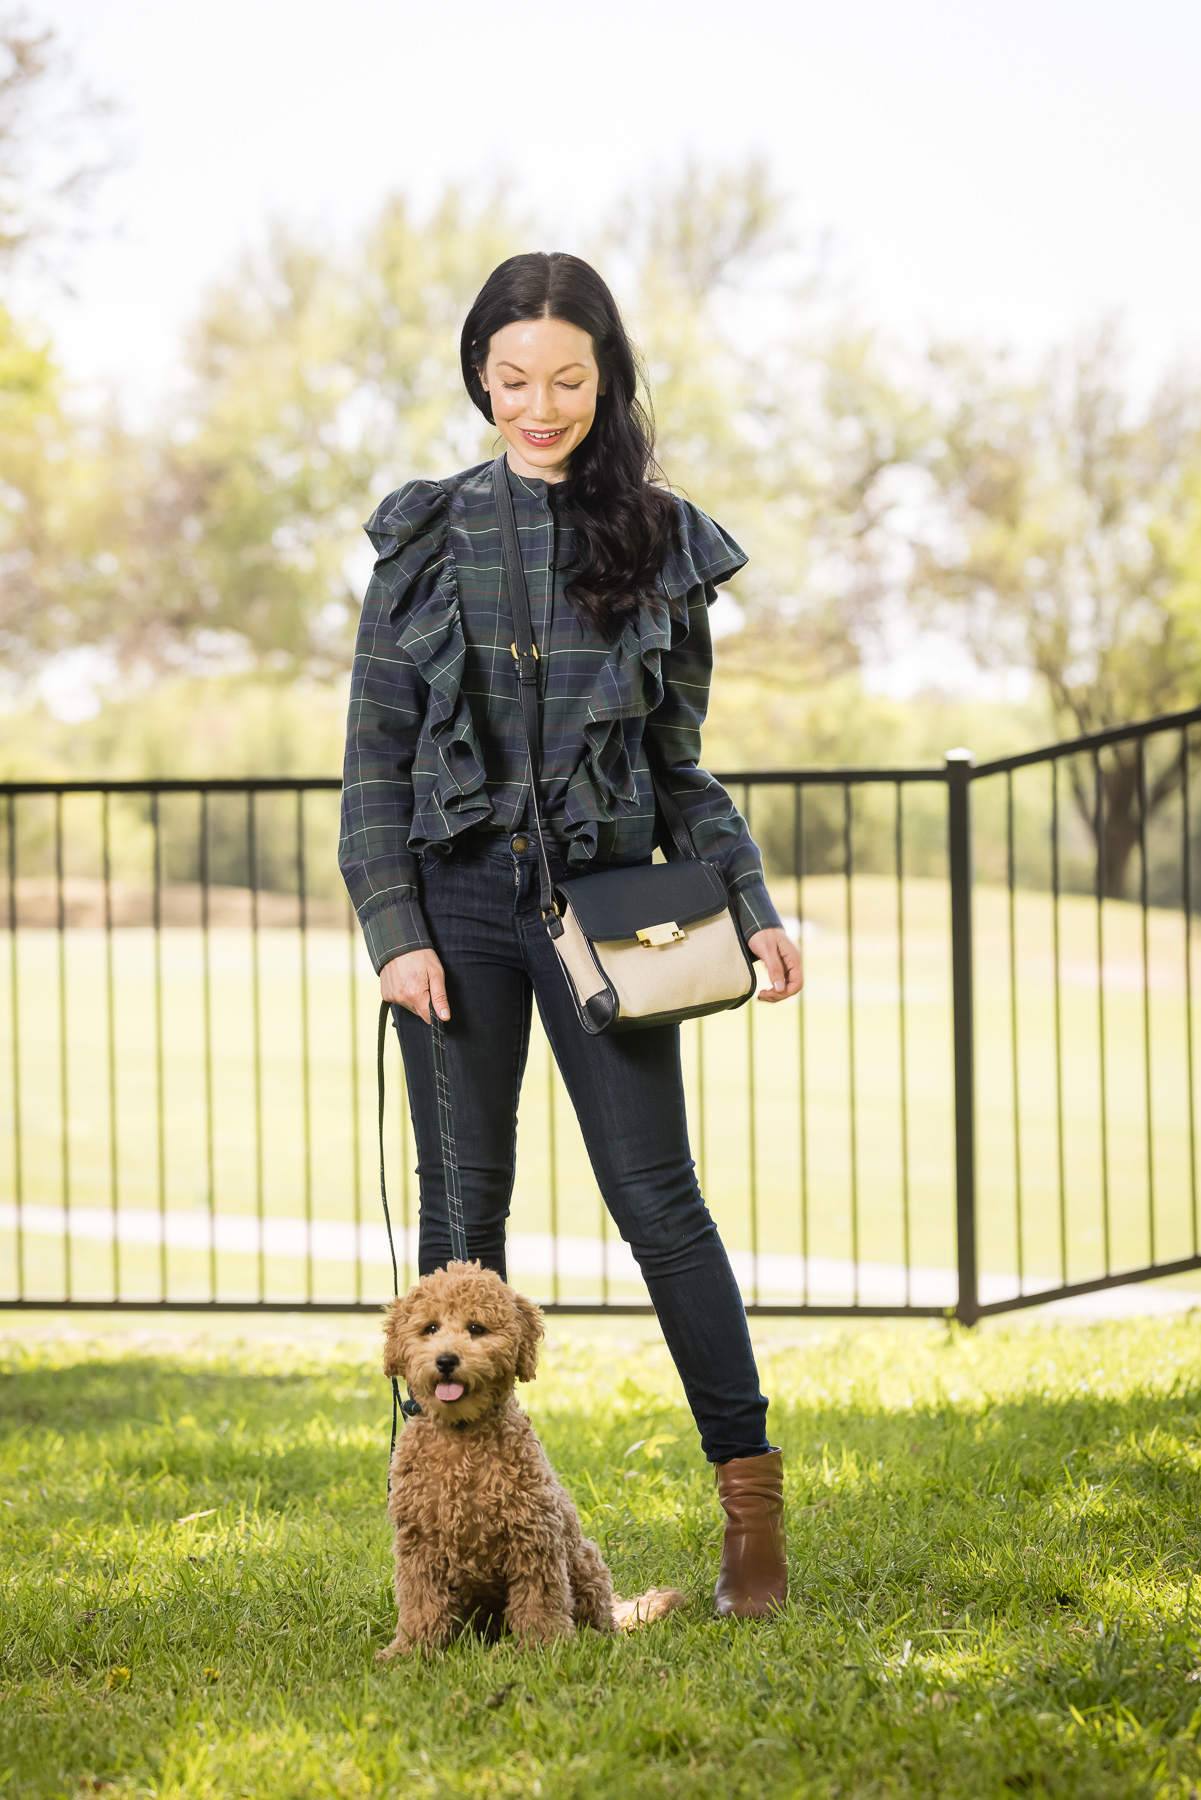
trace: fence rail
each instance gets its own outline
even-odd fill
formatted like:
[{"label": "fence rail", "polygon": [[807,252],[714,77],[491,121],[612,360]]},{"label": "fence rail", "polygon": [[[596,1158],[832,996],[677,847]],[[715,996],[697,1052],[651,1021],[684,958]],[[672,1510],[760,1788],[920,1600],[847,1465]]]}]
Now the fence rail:
[{"label": "fence rail", "polygon": [[[803,938],[808,981],[795,1008],[750,1008],[685,1027],[682,1040],[692,1137],[702,1187],[729,1246],[751,1314],[977,1317],[1199,1267],[1192,930],[1198,709],[975,765],[967,751],[950,752],[943,767],[744,771],[722,776],[761,842],[775,901]],[[0,1306],[19,1308],[375,1311],[391,1283],[372,1163],[375,984],[334,864],[336,778],[0,783],[0,922],[8,934],[0,1004],[8,1018],[0,1077],[8,1193],[0,1198]],[[650,1303],[626,1248],[614,1239],[545,1040],[535,1036],[523,1091],[510,1269],[553,1312],[646,1313]],[[392,1051],[388,1132],[404,1279],[415,1269],[417,1195],[399,1055]]]}]

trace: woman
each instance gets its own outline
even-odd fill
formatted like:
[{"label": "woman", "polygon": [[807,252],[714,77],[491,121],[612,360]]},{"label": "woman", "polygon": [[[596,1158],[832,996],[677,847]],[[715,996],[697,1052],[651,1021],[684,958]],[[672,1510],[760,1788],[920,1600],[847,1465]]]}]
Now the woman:
[{"label": "woman", "polygon": [[[716,1603],[718,1613],[757,1617],[786,1599],[781,1455],[765,1438],[766,1412],[738,1286],[696,1182],[687,1131],[676,1026],[591,1037],[582,1028],[540,913],[531,792],[490,463],[440,481],[414,480],[383,502],[365,528],[379,555],[362,613],[349,708],[340,862],[401,1040],[420,1168],[420,1273],[444,1264],[450,1245],[428,1024],[431,1004],[444,1024],[469,1252],[505,1277],[505,1226],[514,1178],[517,1107],[534,999],[578,1117],[605,1203],[637,1259],[692,1408],[727,1517]],[[760,854],[728,796],[697,764],[712,664],[708,610],[718,585],[744,565],[744,554],[711,519],[652,483],[651,430],[636,397],[637,365],[613,296],[590,265],[566,254],[514,256],[489,276],[462,329],[461,362],[469,396],[503,439],[541,671],[542,761],[538,794],[555,878],[650,861],[655,841],[655,802],[644,744],[653,739],[699,853],[723,869],[747,946],[770,980],[759,999],[778,1003],[801,988],[800,955],[783,931],[765,886]]]}]

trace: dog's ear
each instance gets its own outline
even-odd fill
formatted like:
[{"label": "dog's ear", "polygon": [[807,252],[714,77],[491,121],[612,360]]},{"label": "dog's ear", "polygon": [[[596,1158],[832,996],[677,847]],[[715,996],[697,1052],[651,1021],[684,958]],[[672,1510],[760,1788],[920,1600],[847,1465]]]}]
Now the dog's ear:
[{"label": "dog's ear", "polygon": [[540,1308],[523,1295],[515,1293],[513,1297],[518,1316],[518,1352],[515,1370],[516,1378],[524,1383],[535,1379],[538,1355],[538,1346],[544,1334],[544,1317]]},{"label": "dog's ear", "polygon": [[383,1326],[384,1338],[383,1372],[390,1379],[405,1379],[407,1374],[405,1356],[405,1327],[408,1315],[407,1295],[393,1300],[386,1309]]}]

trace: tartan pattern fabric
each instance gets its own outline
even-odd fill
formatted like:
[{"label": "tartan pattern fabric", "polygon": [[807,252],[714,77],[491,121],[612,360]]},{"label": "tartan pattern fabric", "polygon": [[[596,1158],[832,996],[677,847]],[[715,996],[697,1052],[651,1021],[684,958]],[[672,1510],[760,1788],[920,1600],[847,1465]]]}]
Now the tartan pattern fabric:
[{"label": "tartan pattern fabric", "polygon": [[452,1253],[456,1261],[467,1262],[469,1255],[464,1211],[461,1196],[458,1156],[451,1089],[446,1069],[443,1023],[431,1007],[430,1023],[442,1164]]},{"label": "tartan pattern fabric", "polygon": [[[417,857],[446,850],[466,830],[511,834],[528,819],[529,779],[498,522],[491,493],[491,463],[441,481],[413,481],[386,499],[364,527],[379,555],[363,606],[351,679],[339,861],[376,970],[393,956],[431,944],[418,899]],[[645,860],[655,843],[655,804],[642,736],[651,731],[699,854],[720,864],[734,898],[744,936],[779,920],[766,889],[759,852],[726,791],[697,765],[713,665],[708,613],[718,584],[743,566],[746,556],[720,528],[687,501],[679,500],[679,535],[660,576],[614,644],[576,614],[563,593],[571,573],[572,531],[555,486],[508,472],[529,596],[541,681],[543,818],[573,867]]]}]

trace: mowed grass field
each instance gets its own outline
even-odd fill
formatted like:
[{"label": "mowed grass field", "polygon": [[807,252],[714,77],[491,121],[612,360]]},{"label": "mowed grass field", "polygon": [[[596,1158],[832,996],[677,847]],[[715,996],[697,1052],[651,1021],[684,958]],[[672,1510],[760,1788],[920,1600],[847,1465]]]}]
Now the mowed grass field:
[{"label": "mowed grass field", "polygon": [[14,1800],[78,1800],[93,1794],[175,1800],[627,1799],[649,1797],[940,1796],[992,1800],[1016,1794],[1185,1800],[1201,1787],[1201,1314],[1175,1320],[964,1334],[933,1325],[819,1330],[761,1353],[774,1436],[786,1451],[792,1588],[787,1614],[759,1624],[717,1623],[710,1612],[720,1514],[674,1374],[658,1344],[552,1334],[536,1384],[522,1391],[546,1445],[625,1594],[662,1581],[685,1588],[687,1608],[641,1636],[609,1640],[590,1633],[532,1653],[465,1639],[425,1665],[375,1667],[393,1626],[389,1532],[383,1508],[388,1404],[372,1325],[282,1329],[243,1342],[164,1322],[89,1341],[64,1321],[11,1329],[0,1346],[0,1791]]},{"label": "mowed grass field", "polygon": [[[111,934],[113,1089],[109,1090],[109,991],[105,935],[96,929],[21,929],[14,958],[0,959],[0,1010],[9,1020],[0,1050],[4,1191],[15,1194],[13,1040],[18,1042],[20,1187],[28,1204],[180,1215],[194,1222],[208,1215],[376,1222],[374,1037],[378,989],[354,931],[266,929],[258,934],[258,1077],[253,943],[247,930],[216,926],[209,935],[208,1056],[202,933],[174,925],[155,938],[144,926]],[[802,1297],[801,1254],[829,1261],[810,1297],[850,1298],[849,1259],[949,1270],[955,1265],[948,899],[945,882],[862,876],[852,882],[849,941],[846,886],[837,876],[807,879],[803,895],[807,984],[801,1004],[749,1008],[682,1031],[694,1147],[705,1193],[732,1249],[762,1252],[759,1279],[742,1263],[747,1296],[779,1301]],[[981,1263],[1002,1285],[1072,1278],[1191,1254],[1196,1249],[1183,920],[1179,912],[1150,912],[1146,1008],[1140,912],[1125,902],[1104,905],[1102,994],[1098,987],[1096,906],[1075,895],[1061,901],[1058,1084],[1050,896],[1020,891],[1016,901],[1017,1124],[1006,893],[976,888],[976,1011]],[[0,1218],[0,1292],[77,1295],[185,1298],[265,1294],[269,1297],[373,1298],[384,1290],[385,1269],[320,1255],[307,1268],[301,1256],[189,1245],[75,1239],[69,1272],[55,1219],[34,1220],[19,1244],[11,1211]],[[521,1110],[513,1232],[597,1239],[610,1232],[574,1120],[536,1023]],[[416,1222],[414,1159],[395,1044],[389,1048],[388,1154],[395,1217]],[[597,1295],[597,1277],[565,1267],[556,1290],[560,1299]],[[617,1273],[610,1297],[637,1297],[637,1286]],[[547,1298],[552,1287],[544,1269],[525,1284]],[[796,913],[795,890],[776,890],[782,911]]]}]

